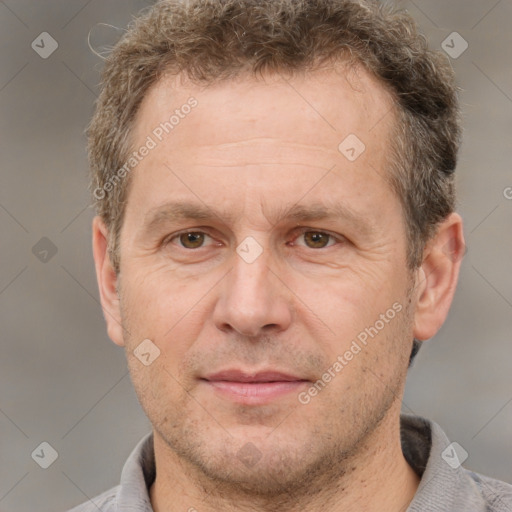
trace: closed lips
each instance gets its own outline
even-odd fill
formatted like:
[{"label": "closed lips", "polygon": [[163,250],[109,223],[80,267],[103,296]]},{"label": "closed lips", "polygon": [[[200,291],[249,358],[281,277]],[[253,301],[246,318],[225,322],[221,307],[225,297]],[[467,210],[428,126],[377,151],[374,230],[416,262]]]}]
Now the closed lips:
[{"label": "closed lips", "polygon": [[308,380],[300,377],[284,373],[273,371],[268,371],[258,372],[254,374],[237,370],[225,370],[208,376],[203,379],[212,382],[226,381],[229,382],[254,383],[288,382],[297,381],[304,381]]}]

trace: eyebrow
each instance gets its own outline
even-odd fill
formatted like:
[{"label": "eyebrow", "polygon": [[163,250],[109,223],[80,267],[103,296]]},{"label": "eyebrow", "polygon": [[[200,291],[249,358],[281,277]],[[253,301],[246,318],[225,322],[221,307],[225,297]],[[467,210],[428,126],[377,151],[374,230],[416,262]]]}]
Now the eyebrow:
[{"label": "eyebrow", "polygon": [[[273,226],[280,222],[285,221],[303,222],[323,220],[344,220],[353,225],[356,230],[363,234],[371,234],[375,232],[375,226],[367,217],[357,213],[345,205],[339,202],[329,205],[317,202],[309,205],[294,204],[290,207],[286,206],[272,209],[272,213],[264,215]],[[238,216],[226,211],[217,211],[202,204],[178,201],[166,203],[150,210],[146,214],[142,229],[144,233],[156,231],[162,226],[174,222],[186,220],[203,220],[207,221],[216,218],[224,223],[233,224]]]},{"label": "eyebrow", "polygon": [[310,222],[322,220],[342,220],[353,226],[355,230],[361,234],[368,235],[375,233],[376,229],[373,222],[367,216],[357,212],[341,202],[334,202],[329,205],[319,202],[307,204],[308,205],[296,204],[290,207],[284,207],[277,209],[272,213],[273,225],[282,220],[297,222]]}]

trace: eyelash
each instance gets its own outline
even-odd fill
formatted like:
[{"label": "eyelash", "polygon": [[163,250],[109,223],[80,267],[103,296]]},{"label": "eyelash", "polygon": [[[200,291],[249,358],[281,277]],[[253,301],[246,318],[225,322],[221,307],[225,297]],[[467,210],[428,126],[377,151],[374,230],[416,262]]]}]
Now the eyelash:
[{"label": "eyelash", "polygon": [[[312,233],[326,235],[329,237],[329,241],[333,240],[339,243],[343,243],[346,239],[340,235],[334,235],[329,232],[318,230],[308,227],[304,227],[302,228],[298,228],[298,234],[295,236],[294,241],[306,233]],[[171,243],[174,239],[178,238],[182,235],[189,233],[203,234],[213,239],[213,237],[204,231],[197,229],[189,229],[174,234],[164,239],[160,245],[164,247]],[[178,246],[182,249],[191,252],[200,250],[205,248],[205,245],[194,249]],[[314,250],[326,249],[332,247],[337,244],[332,244],[325,247],[315,248],[305,246],[303,247],[307,248]]]}]

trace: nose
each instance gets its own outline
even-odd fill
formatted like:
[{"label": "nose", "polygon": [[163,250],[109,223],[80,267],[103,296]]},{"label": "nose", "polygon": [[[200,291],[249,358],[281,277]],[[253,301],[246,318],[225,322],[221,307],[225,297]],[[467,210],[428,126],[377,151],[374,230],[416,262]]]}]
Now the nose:
[{"label": "nose", "polygon": [[272,258],[268,250],[264,251],[255,261],[249,262],[238,254],[234,254],[234,263],[232,269],[221,283],[219,290],[219,298],[215,306],[213,319],[217,328],[226,332],[233,330],[246,337],[257,337],[270,331],[280,332],[288,328],[292,320],[291,292],[283,283],[283,279],[278,277],[275,271],[270,269]]}]

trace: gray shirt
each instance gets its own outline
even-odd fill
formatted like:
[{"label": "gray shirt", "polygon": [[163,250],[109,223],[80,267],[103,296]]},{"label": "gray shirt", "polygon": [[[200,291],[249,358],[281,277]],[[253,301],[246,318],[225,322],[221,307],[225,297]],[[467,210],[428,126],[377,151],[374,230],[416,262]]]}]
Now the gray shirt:
[{"label": "gray shirt", "polygon": [[[512,512],[512,485],[470,471],[461,466],[458,459],[463,456],[459,448],[450,443],[444,432],[436,423],[417,416],[401,414],[401,443],[404,457],[422,479],[415,495],[406,512]],[[153,447],[153,433],[145,436],[137,445],[126,462],[122,471],[120,485],[67,512],[129,512],[153,512],[148,491],[155,478],[155,463]]]}]

